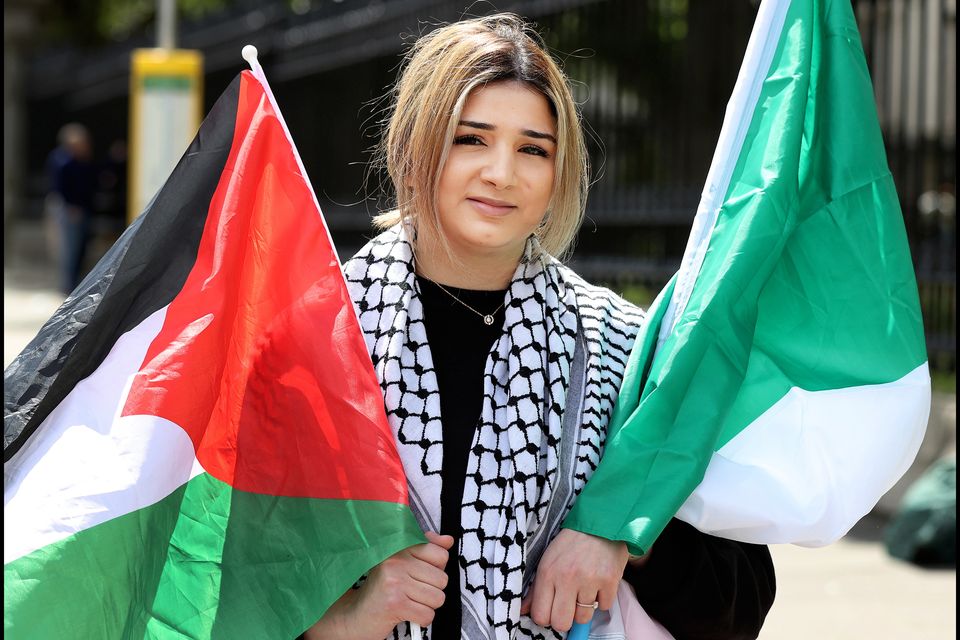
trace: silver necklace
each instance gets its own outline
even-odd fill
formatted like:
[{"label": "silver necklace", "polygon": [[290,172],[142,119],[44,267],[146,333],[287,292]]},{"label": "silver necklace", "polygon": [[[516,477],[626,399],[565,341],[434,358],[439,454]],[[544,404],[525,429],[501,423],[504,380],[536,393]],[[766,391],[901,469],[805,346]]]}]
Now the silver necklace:
[{"label": "silver necklace", "polygon": [[438,287],[457,302],[482,318],[485,325],[489,326],[494,323],[494,315],[498,313],[505,303],[505,299],[491,314],[484,314],[478,311],[471,306],[461,300],[455,295],[439,283],[431,280]]}]

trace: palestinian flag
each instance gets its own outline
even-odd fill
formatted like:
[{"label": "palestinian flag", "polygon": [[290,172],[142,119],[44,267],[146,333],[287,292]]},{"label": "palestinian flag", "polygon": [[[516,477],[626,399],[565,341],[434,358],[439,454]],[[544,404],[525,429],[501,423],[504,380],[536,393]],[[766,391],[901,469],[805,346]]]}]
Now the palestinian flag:
[{"label": "palestinian flag", "polygon": [[630,360],[603,457],[565,523],[570,528],[628,542],[635,554],[647,550],[674,514],[705,532],[750,542],[825,545],[845,534],[907,470],[921,443],[929,411],[930,385],[917,288],[897,195],[888,167],[858,29],[848,0],[764,0],[728,110],[680,272],[654,304]]},{"label": "palestinian flag", "polygon": [[9,638],[293,638],[305,630],[368,569],[402,548],[425,541],[407,505],[406,481],[383,408],[382,397],[332,244],[309,181],[261,70],[241,73],[214,106],[189,149],[153,201],[4,374],[4,626]]}]

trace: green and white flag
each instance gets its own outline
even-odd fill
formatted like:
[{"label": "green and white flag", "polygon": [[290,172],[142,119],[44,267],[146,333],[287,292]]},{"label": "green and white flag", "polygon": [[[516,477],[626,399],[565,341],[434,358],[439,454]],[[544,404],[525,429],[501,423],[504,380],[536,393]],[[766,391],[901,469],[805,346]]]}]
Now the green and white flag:
[{"label": "green and white flag", "polygon": [[766,0],[762,5],[730,103],[681,269],[654,304],[631,358],[602,461],[573,508],[565,527],[627,542],[635,554],[647,550],[673,515],[709,533],[750,542],[825,545],[844,535],[908,469],[921,443],[929,414],[930,384],[918,294],[898,199],[887,163],[865,58],[849,0]]}]

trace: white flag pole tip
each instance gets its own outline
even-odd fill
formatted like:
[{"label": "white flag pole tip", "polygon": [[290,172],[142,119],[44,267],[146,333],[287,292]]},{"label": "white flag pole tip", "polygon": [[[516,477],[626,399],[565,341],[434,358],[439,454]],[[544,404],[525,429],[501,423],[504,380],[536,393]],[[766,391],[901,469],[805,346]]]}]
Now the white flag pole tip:
[{"label": "white flag pole tip", "polygon": [[253,67],[257,62],[257,54],[258,56],[257,48],[253,45],[245,45],[242,49],[241,54],[244,59]]}]

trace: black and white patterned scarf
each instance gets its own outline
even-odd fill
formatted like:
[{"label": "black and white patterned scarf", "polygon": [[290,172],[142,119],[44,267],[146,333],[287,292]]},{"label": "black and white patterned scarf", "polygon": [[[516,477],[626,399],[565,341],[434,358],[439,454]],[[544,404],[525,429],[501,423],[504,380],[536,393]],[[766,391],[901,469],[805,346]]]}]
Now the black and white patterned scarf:
[{"label": "black and white patterned scarf", "polygon": [[[537,626],[529,617],[520,615],[520,600],[549,541],[555,536],[574,499],[597,466],[628,355],[643,317],[642,311],[605,289],[592,286],[551,257],[538,251],[535,238],[531,238],[506,294],[504,327],[485,364],[483,406],[468,458],[461,515],[463,534],[459,550],[461,566],[462,637],[469,640],[504,640],[516,638],[563,638],[562,634]],[[400,224],[376,237],[343,266],[346,279],[384,395],[389,422],[394,432],[410,489],[411,506],[423,529],[439,532],[442,452],[440,401],[407,232]],[[391,637],[408,638],[407,625],[400,625]]]}]

